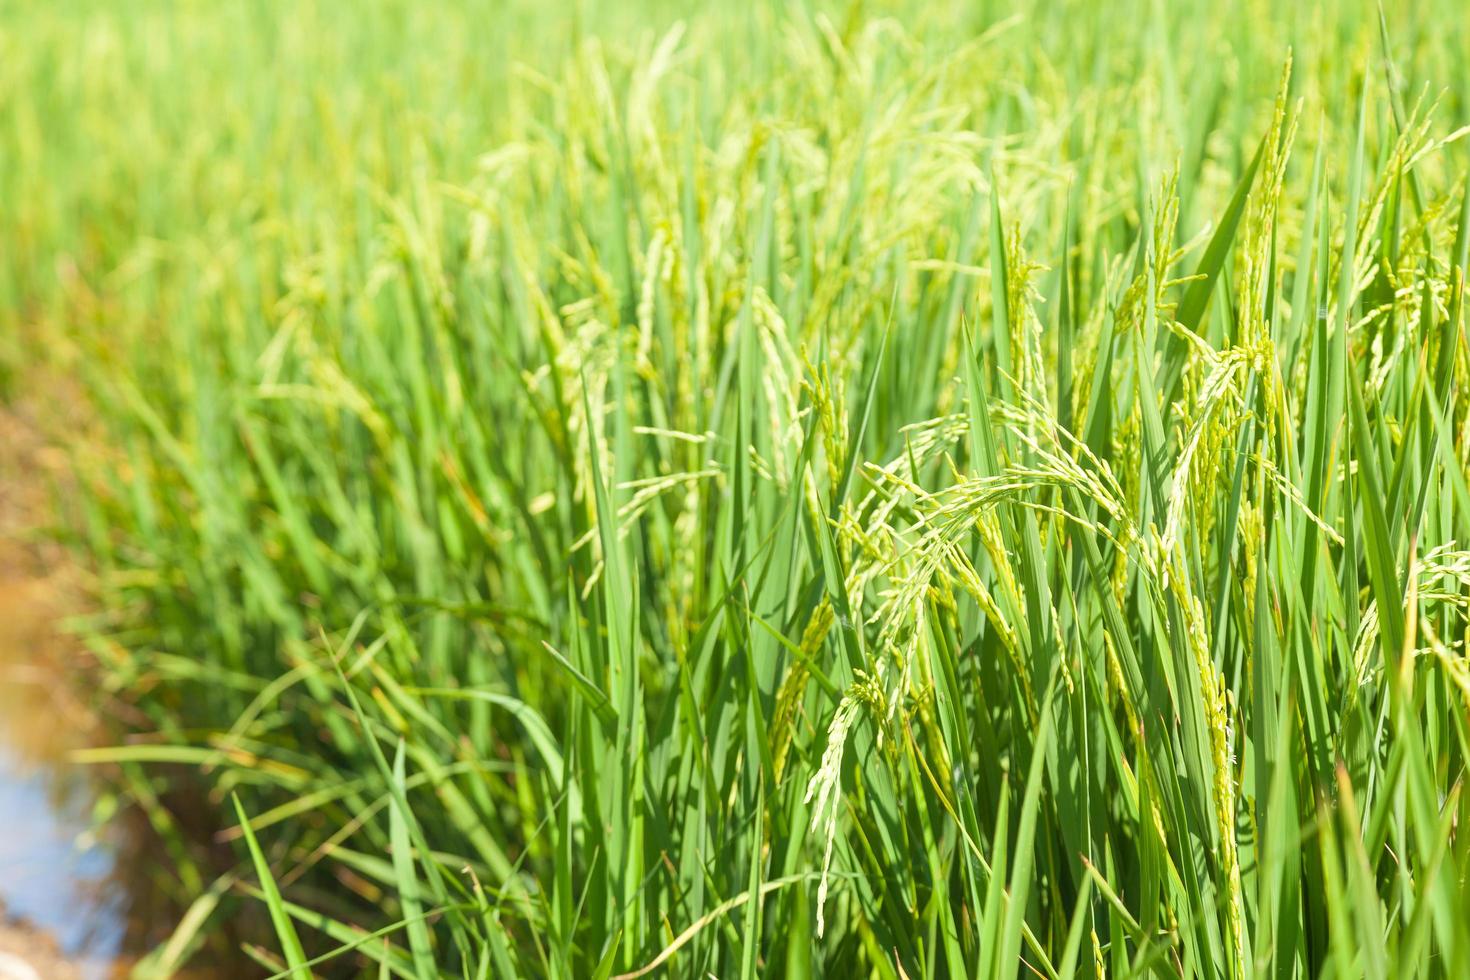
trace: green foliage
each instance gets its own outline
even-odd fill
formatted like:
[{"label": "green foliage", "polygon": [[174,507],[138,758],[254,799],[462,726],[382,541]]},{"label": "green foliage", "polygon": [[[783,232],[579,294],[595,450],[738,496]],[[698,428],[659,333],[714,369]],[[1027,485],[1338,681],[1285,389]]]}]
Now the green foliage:
[{"label": "green foliage", "polygon": [[240,875],[210,884],[181,843],[169,852],[191,912],[154,962],[173,964],[238,901],[265,901],[282,952],[253,954],[286,977],[338,969],[395,977],[686,977],[1463,976],[1470,972],[1470,805],[1463,792],[1470,724],[1470,349],[1465,328],[1470,27],[1450,0],[1379,12],[1365,4],[1086,2],[675,5],[144,3],[0,6],[0,311],[20,328],[0,353],[15,386],[67,377],[100,431],[76,438],[75,544],[96,572],[98,614],[85,625],[102,680],[152,740],[86,756],[117,761],[170,841],[164,786],[190,766],[238,832]]}]

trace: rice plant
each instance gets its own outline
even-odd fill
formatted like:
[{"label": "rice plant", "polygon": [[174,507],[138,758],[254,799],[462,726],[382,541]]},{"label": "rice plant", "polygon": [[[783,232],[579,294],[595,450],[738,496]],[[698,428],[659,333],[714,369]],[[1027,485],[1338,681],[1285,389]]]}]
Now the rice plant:
[{"label": "rice plant", "polygon": [[[79,483],[63,532],[95,575],[93,613],[80,623],[100,687],[120,702],[118,745],[78,756],[110,766],[156,827],[182,914],[139,970],[168,975],[239,910],[265,908],[274,938],[242,949],[267,976],[640,977],[1466,976],[1470,971],[1470,806],[1463,794],[1470,735],[1470,346],[1464,324],[1470,228],[1470,28],[1456,4],[1071,2],[542,5],[163,3],[0,6],[0,307],[18,327],[2,355],[11,389],[65,378],[96,431],[64,433]],[[178,784],[202,785],[235,861],[223,871],[203,858],[168,803]]]}]

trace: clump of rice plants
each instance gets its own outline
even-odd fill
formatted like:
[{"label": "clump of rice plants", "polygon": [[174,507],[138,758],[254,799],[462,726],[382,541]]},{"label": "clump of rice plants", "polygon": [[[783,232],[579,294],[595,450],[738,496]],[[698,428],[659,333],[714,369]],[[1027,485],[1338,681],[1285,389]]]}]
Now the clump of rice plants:
[{"label": "clump of rice plants", "polygon": [[[1464,781],[1470,733],[1470,349],[1465,314],[1470,225],[1470,29],[1449,0],[1384,11],[1355,0],[1309,5],[1085,2],[678,5],[321,3],[73,5],[0,10],[1,307],[19,328],[5,359],[75,377],[100,432],[70,441],[80,487],[69,538],[96,574],[95,613],[82,626],[102,686],[127,704],[128,737],[82,760],[111,762],[160,830],[186,916],[144,966],[167,974],[236,908],[265,906],[277,939],[242,951],[275,976],[513,977],[1459,976],[1470,970],[1470,851]],[[203,782],[239,864],[218,878],[183,843],[163,794],[174,779]]]}]

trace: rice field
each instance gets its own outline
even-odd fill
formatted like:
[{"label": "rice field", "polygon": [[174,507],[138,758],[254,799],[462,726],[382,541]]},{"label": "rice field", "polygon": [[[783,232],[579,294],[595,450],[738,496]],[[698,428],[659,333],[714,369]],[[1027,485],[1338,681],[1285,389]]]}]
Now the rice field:
[{"label": "rice field", "polygon": [[[107,772],[125,806],[147,814],[175,917],[134,975],[173,976],[229,935],[228,976],[486,978],[1458,977],[1470,975],[1470,411],[1465,279],[1470,257],[1470,21],[1457,3],[1076,1],[628,2],[0,2],[0,398],[39,402],[68,461],[53,532],[86,571],[88,603],[71,625],[90,657],[82,684],[111,716],[111,743],[72,756]],[[176,803],[203,799],[205,835]]]}]

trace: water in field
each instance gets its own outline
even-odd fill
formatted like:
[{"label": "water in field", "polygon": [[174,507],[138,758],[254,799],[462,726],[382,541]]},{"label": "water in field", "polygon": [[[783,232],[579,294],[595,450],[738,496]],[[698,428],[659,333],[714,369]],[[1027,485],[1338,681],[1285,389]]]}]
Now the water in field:
[{"label": "water in field", "polygon": [[124,937],[126,897],[114,871],[112,850],[92,835],[94,794],[85,772],[67,763],[65,753],[74,746],[82,729],[60,690],[58,676],[45,662],[35,615],[44,604],[35,582],[17,580],[0,572],[0,747],[0,902],[10,923],[0,935],[0,952],[23,958],[41,976],[64,975],[58,961],[45,962],[47,946],[53,945],[74,969],[73,975],[89,979],[110,977]]},{"label": "water in field", "polygon": [[[36,771],[7,746],[0,746],[0,814],[4,814],[4,831],[0,838],[0,896],[9,915],[48,935],[83,978],[108,978],[124,934],[123,901],[112,879],[113,858],[107,849],[90,839],[84,796],[58,786],[56,774]],[[27,956],[40,975],[45,967]]]}]

